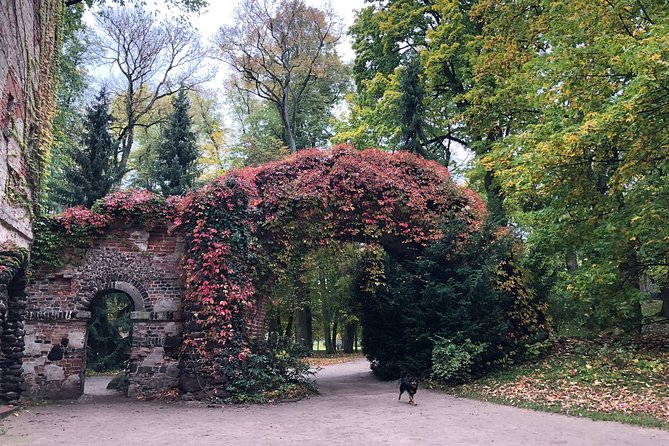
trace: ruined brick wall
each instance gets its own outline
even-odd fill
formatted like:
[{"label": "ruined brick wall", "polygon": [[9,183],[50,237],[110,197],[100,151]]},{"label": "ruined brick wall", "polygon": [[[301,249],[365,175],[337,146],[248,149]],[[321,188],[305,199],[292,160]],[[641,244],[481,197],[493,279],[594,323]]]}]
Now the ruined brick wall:
[{"label": "ruined brick wall", "polygon": [[51,124],[55,102],[54,89],[56,84],[53,74],[56,64],[59,32],[64,2],[60,0],[1,0],[0,5],[0,383],[0,403],[15,402],[25,387],[22,376],[22,366],[25,301],[25,277],[28,259],[26,253],[33,238],[32,223],[51,137]]},{"label": "ruined brick wall", "polygon": [[129,396],[144,396],[177,388],[179,375],[178,356],[181,343],[181,304],[183,293],[180,264],[184,244],[174,235],[168,235],[164,229],[151,232],[141,229],[118,228],[86,249],[72,249],[65,254],[66,263],[62,268],[37,270],[28,290],[28,296],[24,365],[24,373],[29,395],[42,398],[76,398],[83,393],[85,362],[85,346],[90,316],[89,308],[91,301],[113,291],[127,293],[133,301],[136,310],[130,314],[133,322]]},{"label": "ruined brick wall", "polygon": [[22,362],[24,346],[24,319],[26,303],[25,287],[27,282],[25,267],[27,260],[27,251],[16,250],[8,252],[0,252],[0,258],[6,259],[11,258],[10,266],[5,266],[0,272],[0,403],[17,403],[20,395],[26,389],[22,373],[23,373]]},{"label": "ruined brick wall", "polygon": [[249,337],[259,339],[263,339],[265,335],[265,322],[269,297],[265,296],[258,296],[251,311],[247,314],[246,323],[247,332]]},{"label": "ruined brick wall", "polygon": [[[0,93],[0,181],[0,241],[11,241],[26,248],[32,239],[31,216],[32,190],[28,187],[29,174],[27,154],[24,149],[27,145],[26,136],[26,129],[33,125],[27,112],[27,105],[32,99],[26,86],[37,81],[38,71],[29,69],[39,58],[39,46],[34,37],[38,32],[39,26],[34,10],[36,2],[26,0],[14,2],[2,2],[0,9]],[[21,26],[15,22],[14,17],[21,17]]]},{"label": "ruined brick wall", "polygon": [[15,0],[0,2],[0,243],[9,241],[26,248],[32,239],[32,218],[51,139],[51,122],[55,108],[55,98],[54,91],[56,83],[53,71],[56,66],[59,30],[64,1],[60,0]]}]

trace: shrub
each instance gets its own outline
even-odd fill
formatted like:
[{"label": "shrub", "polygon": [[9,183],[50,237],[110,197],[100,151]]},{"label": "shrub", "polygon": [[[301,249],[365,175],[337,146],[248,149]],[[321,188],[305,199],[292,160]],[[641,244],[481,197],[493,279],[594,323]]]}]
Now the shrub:
[{"label": "shrub", "polygon": [[525,349],[547,338],[547,323],[544,315],[545,305],[538,300],[515,261],[517,241],[510,235],[489,224],[465,240],[456,235],[462,233],[462,222],[452,221],[443,227],[445,236],[429,248],[422,258],[412,261],[386,256],[384,271],[385,283],[375,288],[370,288],[365,271],[358,271],[355,292],[363,328],[363,350],[370,359],[374,373],[382,379],[396,379],[402,371],[424,377],[434,374],[435,340],[448,339],[453,345],[449,351],[443,343],[437,350],[437,358],[445,359],[447,354],[455,355],[451,364],[436,364],[437,374],[457,378],[483,373],[492,367],[503,362],[512,362],[526,357]]},{"label": "shrub", "polygon": [[488,345],[484,343],[473,343],[469,338],[460,343],[455,343],[451,340],[443,337],[438,337],[435,342],[432,352],[432,377],[444,381],[464,381],[471,377],[472,366],[478,362],[483,352],[487,349]]},{"label": "shrub", "polygon": [[229,380],[226,389],[230,394],[229,401],[234,402],[266,402],[274,399],[287,397],[313,390],[311,383],[307,379],[310,374],[309,365],[301,359],[307,355],[307,351],[300,345],[293,342],[288,338],[272,334],[267,341],[249,344],[249,352],[244,356],[231,356],[223,369]]}]

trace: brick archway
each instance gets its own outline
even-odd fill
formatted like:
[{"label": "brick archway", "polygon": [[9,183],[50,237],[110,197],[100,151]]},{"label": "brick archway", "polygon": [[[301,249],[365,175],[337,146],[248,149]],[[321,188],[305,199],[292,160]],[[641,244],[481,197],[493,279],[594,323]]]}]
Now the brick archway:
[{"label": "brick archway", "polygon": [[93,300],[111,292],[121,292],[127,294],[135,305],[130,317],[133,324],[129,374],[130,384],[128,396],[149,395],[178,387],[179,374],[178,353],[181,342],[181,309],[183,293],[180,264],[184,246],[178,236],[168,234],[166,228],[147,229],[134,227],[114,228],[106,235],[93,240],[92,246],[85,248],[70,248],[62,255],[66,263],[58,268],[44,267],[38,268],[28,289],[24,368],[28,396],[51,399],[78,398],[83,392],[87,335],[91,317],[90,306]]},{"label": "brick archway", "polygon": [[122,292],[128,295],[134,304],[134,311],[151,312],[152,310],[152,305],[147,291],[145,290],[140,282],[130,279],[124,280],[108,279],[101,282],[97,288],[97,292],[87,300],[81,302],[90,307],[90,302],[98,296],[111,292]]}]

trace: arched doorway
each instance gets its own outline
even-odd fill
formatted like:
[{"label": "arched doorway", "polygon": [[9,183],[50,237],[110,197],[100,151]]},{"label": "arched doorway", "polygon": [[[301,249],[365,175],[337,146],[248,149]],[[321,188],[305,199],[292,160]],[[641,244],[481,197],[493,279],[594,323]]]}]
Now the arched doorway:
[{"label": "arched doorway", "polygon": [[[177,236],[168,234],[165,227],[150,230],[144,227],[130,225],[126,222],[110,228],[108,233],[93,235],[88,246],[79,246],[71,242],[61,256],[61,264],[38,263],[34,271],[28,291],[23,368],[26,382],[26,396],[41,399],[75,399],[81,397],[89,380],[84,371],[91,366],[89,334],[98,317],[98,304],[109,306],[110,296],[121,295],[128,299],[118,310],[124,316],[126,327],[116,326],[116,333],[130,345],[129,356],[120,361],[128,377],[128,397],[147,396],[170,391],[178,386],[179,368],[178,354],[181,341],[181,304],[183,284],[179,268],[182,255],[182,245]],[[55,232],[60,227],[55,223]]]},{"label": "arched doorway", "polygon": [[114,290],[107,290],[99,293],[90,303],[89,310],[91,315],[88,326],[85,349],[86,353],[84,377],[84,395],[108,395],[116,392],[127,393],[128,383],[128,375],[130,368],[130,357],[132,345],[132,323],[131,314],[135,309],[135,304],[132,299],[127,293]]}]

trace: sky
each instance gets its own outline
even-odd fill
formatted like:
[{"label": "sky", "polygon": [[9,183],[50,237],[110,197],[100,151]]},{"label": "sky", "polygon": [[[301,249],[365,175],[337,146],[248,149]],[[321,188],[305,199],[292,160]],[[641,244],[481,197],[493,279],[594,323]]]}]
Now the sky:
[{"label": "sky", "polygon": [[[191,22],[196,29],[198,29],[204,41],[209,40],[217,30],[220,25],[225,24],[233,24],[234,10],[241,0],[209,0],[209,5],[206,10],[198,15],[191,18]],[[362,9],[365,5],[363,0],[335,0],[330,3],[335,12],[339,15],[347,29],[353,24],[356,10]],[[350,62],[353,58],[350,39],[346,35],[340,46],[339,50],[340,54],[345,62]],[[315,7],[322,8],[326,2],[324,1],[306,0],[306,3]]]},{"label": "sky", "polygon": [[[189,18],[194,28],[198,30],[204,44],[206,45],[222,24],[234,24],[234,10],[242,0],[209,0],[209,6],[202,12]],[[345,32],[354,23],[356,12],[367,6],[364,0],[334,0],[330,1],[324,0],[305,0],[307,4],[315,7],[322,8],[328,3],[340,17],[343,23]],[[338,50],[344,62],[352,62],[354,56],[349,36],[345,35],[340,43]],[[459,147],[455,147],[453,157],[456,164],[464,164],[473,156]],[[220,86],[225,75],[223,67],[219,66],[217,76],[209,84],[210,88],[216,89]],[[165,9],[161,0],[154,0],[155,8],[170,13]],[[86,20],[91,26],[95,22],[90,12]],[[100,66],[97,71],[103,72]]]},{"label": "sky", "polygon": [[[204,11],[189,16],[190,23],[199,33],[203,43],[206,47],[221,25],[234,23],[234,12],[241,0],[209,0],[209,5]],[[366,6],[363,0],[341,0],[327,1],[305,0],[308,5],[321,8],[329,4],[342,21],[345,33],[355,20],[356,12]],[[343,62],[351,63],[354,58],[350,37],[345,34],[339,44],[338,51]],[[110,75],[109,66],[90,66],[90,73],[101,85],[110,81]],[[224,82],[226,68],[221,63],[217,63],[215,71],[217,74],[212,81],[207,82],[207,87],[216,90]],[[145,3],[147,9],[160,12],[165,15],[169,15],[170,11],[163,0],[153,0]],[[96,24],[93,9],[86,12],[84,19],[88,26],[95,30]],[[112,78],[117,74],[112,67]]]}]

